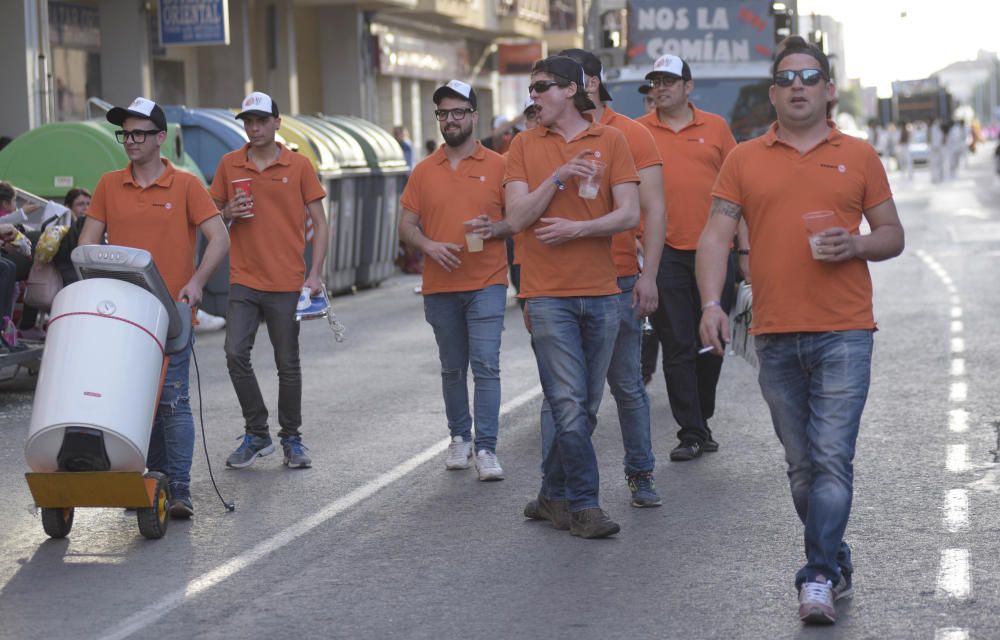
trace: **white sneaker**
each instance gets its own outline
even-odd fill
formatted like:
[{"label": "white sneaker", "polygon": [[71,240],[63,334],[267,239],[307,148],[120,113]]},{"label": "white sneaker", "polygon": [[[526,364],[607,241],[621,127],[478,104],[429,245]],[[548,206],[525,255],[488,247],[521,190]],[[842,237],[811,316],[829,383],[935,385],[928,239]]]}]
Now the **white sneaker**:
[{"label": "white sneaker", "polygon": [[453,470],[458,470],[467,469],[472,465],[473,451],[473,443],[464,441],[462,436],[454,436],[448,448],[448,455],[446,459],[446,469]]},{"label": "white sneaker", "polygon": [[833,584],[822,576],[817,576],[817,580],[803,583],[799,591],[799,617],[804,623],[821,624],[833,624],[836,620],[834,605]]},{"label": "white sneaker", "polygon": [[499,464],[496,454],[487,450],[483,449],[477,452],[475,460],[475,464],[479,477],[479,481],[489,481],[504,480],[504,471]]},{"label": "white sneaker", "polygon": [[226,323],[225,318],[209,314],[198,308],[196,315],[196,318],[198,323],[195,327],[195,330],[199,332],[207,332],[220,330],[225,327]]}]

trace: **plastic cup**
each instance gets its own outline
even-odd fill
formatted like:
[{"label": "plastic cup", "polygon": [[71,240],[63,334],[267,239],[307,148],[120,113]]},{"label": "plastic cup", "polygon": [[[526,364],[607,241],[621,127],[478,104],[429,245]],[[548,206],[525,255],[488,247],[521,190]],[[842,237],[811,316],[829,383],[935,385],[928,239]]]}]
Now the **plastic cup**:
[{"label": "plastic cup", "polygon": [[592,176],[580,179],[578,194],[582,199],[596,199],[599,192],[600,185],[606,168],[606,164],[598,160],[583,160],[590,164],[594,172]]},{"label": "plastic cup", "polygon": [[[252,179],[250,178],[233,180],[232,184],[235,191],[244,193],[248,199],[252,197],[252,191],[251,187]],[[251,210],[237,217],[240,218],[252,218],[254,215],[252,208]]]},{"label": "plastic cup", "polygon": [[479,252],[483,251],[483,237],[476,232],[467,232],[465,235],[466,244],[469,252]]},{"label": "plastic cup", "polygon": [[821,260],[825,259],[823,255],[818,252],[818,243],[822,232],[830,228],[837,226],[837,221],[836,214],[831,210],[825,210],[806,213],[802,217],[808,237],[811,251],[813,259]]}]

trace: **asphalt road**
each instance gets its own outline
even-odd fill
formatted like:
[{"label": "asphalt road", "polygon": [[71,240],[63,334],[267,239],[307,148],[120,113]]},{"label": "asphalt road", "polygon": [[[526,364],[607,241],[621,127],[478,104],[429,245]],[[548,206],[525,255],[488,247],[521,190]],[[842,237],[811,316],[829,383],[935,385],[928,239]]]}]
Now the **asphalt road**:
[{"label": "asphalt road", "polygon": [[[479,483],[473,471],[445,472],[443,446],[446,432],[434,341],[411,277],[396,277],[377,289],[337,299],[334,308],[348,329],[348,341],[337,345],[324,322],[303,325],[304,435],[315,462],[312,470],[285,470],[278,453],[242,471],[224,470],[224,460],[241,434],[241,417],[225,368],[221,334],[201,335],[197,344],[208,447],[221,490],[238,508],[226,513],[212,491],[200,441],[193,472],[196,518],[172,524],[162,541],[142,540],[132,517],[117,509],[78,510],[73,531],[65,541],[46,540],[23,478],[23,448],[31,409],[31,380],[20,376],[0,388],[0,638],[225,638],[229,637],[430,638],[915,638],[999,638],[1000,558],[998,551],[1000,468],[997,464],[998,291],[994,279],[1000,265],[1000,183],[984,150],[954,182],[933,186],[922,169],[913,183],[893,184],[908,240],[903,257],[873,266],[878,323],[873,381],[858,447],[855,502],[847,537],[854,547],[856,597],[838,605],[840,619],[834,628],[805,628],[797,621],[793,575],[802,560],[801,530],[789,498],[782,455],[750,365],[735,356],[725,362],[713,428],[722,450],[689,463],[668,462],[675,430],[661,376],[650,385],[661,509],[631,509],[621,467],[622,450],[613,400],[606,396],[595,440],[602,468],[602,504],[623,527],[614,539],[587,542],[521,517],[522,506],[537,492],[539,455],[537,372],[516,305],[509,306],[501,361],[504,399],[499,456],[508,477],[503,483]],[[275,407],[277,386],[265,331],[260,333],[255,361],[269,406]]]}]

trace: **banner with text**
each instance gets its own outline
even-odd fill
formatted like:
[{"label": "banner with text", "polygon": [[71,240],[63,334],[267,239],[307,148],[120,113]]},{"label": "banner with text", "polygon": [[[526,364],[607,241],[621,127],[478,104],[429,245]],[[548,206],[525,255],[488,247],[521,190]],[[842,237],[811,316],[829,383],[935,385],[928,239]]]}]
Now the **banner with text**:
[{"label": "banner with text", "polygon": [[774,19],[770,12],[771,0],[715,0],[711,2],[699,2],[695,0],[629,0],[628,37],[627,61],[632,64],[650,65],[659,57],[665,54],[677,55],[690,64],[751,62],[771,60],[773,54],[774,32]]},{"label": "banner with text", "polygon": [[165,46],[178,45],[228,45],[230,40],[229,23],[228,0],[159,0],[158,6],[160,43]]}]

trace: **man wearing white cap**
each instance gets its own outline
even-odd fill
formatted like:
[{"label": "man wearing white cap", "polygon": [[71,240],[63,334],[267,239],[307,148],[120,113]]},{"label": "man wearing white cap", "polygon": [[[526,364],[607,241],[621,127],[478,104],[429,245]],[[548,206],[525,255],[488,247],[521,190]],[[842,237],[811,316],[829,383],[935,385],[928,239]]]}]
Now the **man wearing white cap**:
[{"label": "man wearing white cap", "polygon": [[[245,432],[240,445],[227,460],[227,467],[243,468],[276,450],[269,434],[268,413],[249,357],[260,322],[266,324],[279,374],[278,418],[285,465],[295,468],[309,468],[312,462],[300,437],[302,388],[298,338],[299,328],[295,313],[300,292],[307,287],[314,295],[322,290],[322,272],[330,229],[321,203],[326,194],[309,160],[275,141],[281,122],[277,104],[269,95],[255,91],[245,98],[237,118],[242,120],[249,144],[222,157],[210,190],[225,219],[231,223],[230,281],[225,348],[230,376],[244,415]],[[312,259],[308,275],[304,265],[306,211],[313,223]]]},{"label": "man wearing white cap", "polygon": [[[700,234],[706,223],[711,202],[710,192],[724,159],[736,144],[728,125],[720,116],[697,109],[688,99],[695,85],[688,64],[679,57],[667,54],[656,60],[652,69],[646,76],[656,109],[638,119],[652,134],[662,157],[669,160],[663,169],[663,182],[669,210],[665,241],[657,275],[659,305],[651,320],[663,349],[663,370],[672,414],[679,426],[678,445],[669,453],[672,461],[687,461],[719,448],[707,424],[714,412],[716,387],[723,362],[721,355],[711,353],[699,354],[698,324],[702,310],[695,275],[695,252]],[[722,290],[721,303],[727,312],[733,302],[734,260],[730,260],[726,285]]]},{"label": "man wearing white cap", "polygon": [[[130,161],[126,168],[103,175],[96,186],[79,241],[79,245],[100,244],[106,231],[110,243],[149,251],[172,296],[195,307],[201,302],[203,286],[224,258],[229,244],[225,227],[211,198],[201,181],[190,173],[175,168],[170,161],[160,157],[160,148],[166,139],[167,124],[163,110],[151,100],[139,97],[128,108],[116,107],[107,112],[107,120],[121,128],[115,133]],[[194,423],[189,400],[189,362],[192,348],[189,344],[182,352],[170,356],[153,425],[147,457],[148,469],[166,474],[170,495],[169,514],[175,518],[190,518],[194,513],[190,490],[190,474],[195,436]],[[200,230],[208,242],[199,267],[194,269],[196,230]]]},{"label": "man wearing white cap", "polygon": [[[445,465],[450,470],[468,469],[474,462],[480,481],[503,480],[504,474],[496,455],[500,402],[500,371],[499,358],[506,299],[507,268],[503,242],[475,237],[468,241],[465,222],[479,215],[498,221],[503,216],[503,158],[472,137],[478,120],[475,91],[468,84],[454,79],[436,90],[433,96],[436,117],[445,143],[415,167],[401,197],[402,215],[399,224],[400,239],[427,255],[422,284],[425,318],[432,327],[438,346],[445,411],[451,440]],[[469,410],[467,377],[470,367],[474,378],[473,414]]]}]

